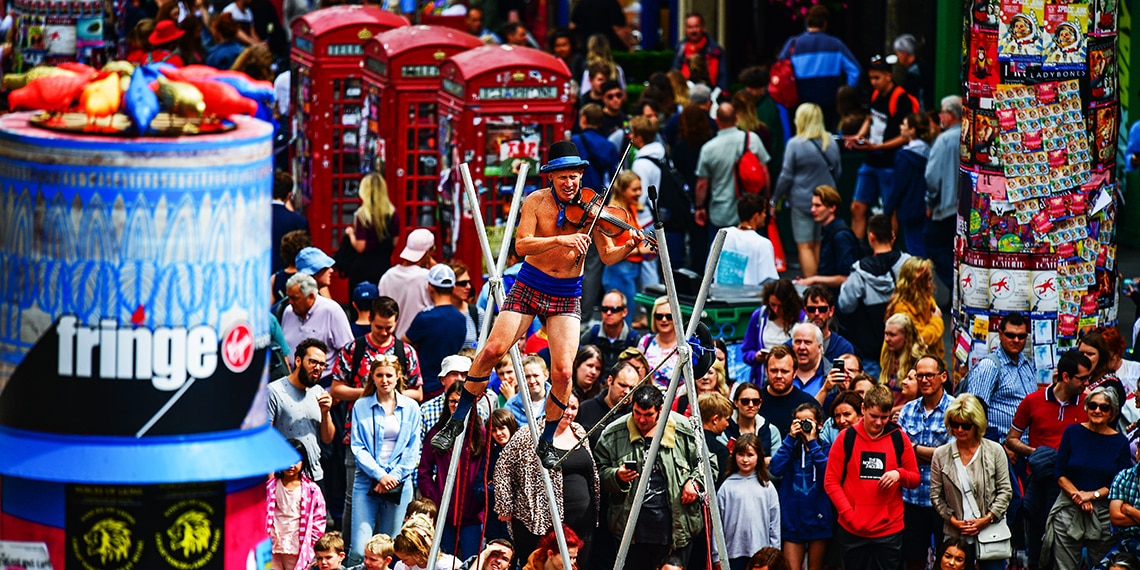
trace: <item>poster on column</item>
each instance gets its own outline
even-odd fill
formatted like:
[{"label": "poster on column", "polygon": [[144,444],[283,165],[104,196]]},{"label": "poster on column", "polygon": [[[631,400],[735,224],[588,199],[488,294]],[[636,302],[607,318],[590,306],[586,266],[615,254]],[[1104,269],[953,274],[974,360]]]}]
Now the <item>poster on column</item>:
[{"label": "poster on column", "polygon": [[1039,68],[1043,59],[1044,37],[1043,27],[1044,19],[1044,0],[1006,0],[1001,3],[999,20],[998,57],[1001,67],[1003,83],[1024,83],[1028,77],[1029,70]]},{"label": "poster on column", "polygon": [[959,298],[962,306],[969,309],[988,310],[990,306],[990,297],[988,289],[989,281],[989,255],[984,253],[966,250],[963,254],[958,273],[958,288]]},{"label": "poster on column", "polygon": [[[1055,4],[1051,3],[1044,6],[1044,43],[1042,72],[1072,72],[1082,75],[1087,61],[1087,50],[1084,33],[1088,25],[1088,4]],[[1068,77],[1068,75],[1059,75],[1056,77]]]},{"label": "poster on column", "polygon": [[1115,42],[1114,36],[1106,38],[1092,38],[1089,42],[1089,77],[1091,98],[1094,106],[1111,103],[1117,96],[1117,76],[1118,72]]},{"label": "poster on column", "polygon": [[997,43],[997,35],[991,32],[973,28],[970,33],[967,84],[969,94],[973,97],[984,98],[992,97],[997,87],[999,79],[999,73],[997,67],[998,52]]},{"label": "poster on column", "polygon": [[1029,310],[1030,304],[1030,267],[1031,263],[1028,255],[1014,254],[994,254],[990,255],[991,267],[989,271],[989,290],[991,307],[994,311],[1009,312],[1024,312]]}]

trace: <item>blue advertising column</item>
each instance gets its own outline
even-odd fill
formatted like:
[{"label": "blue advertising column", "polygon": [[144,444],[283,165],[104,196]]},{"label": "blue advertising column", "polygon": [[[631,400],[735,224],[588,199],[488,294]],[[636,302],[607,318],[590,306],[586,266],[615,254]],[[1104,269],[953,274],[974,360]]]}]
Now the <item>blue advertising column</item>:
[{"label": "blue advertising column", "polygon": [[265,387],[267,374],[269,245],[272,172],[271,126],[255,119],[237,117],[232,131],[191,137],[116,138],[49,131],[30,125],[31,112],[0,116],[0,369],[0,548],[45,552],[55,569],[255,568],[258,547],[265,549],[265,475],[295,462],[296,453],[266,421]]}]

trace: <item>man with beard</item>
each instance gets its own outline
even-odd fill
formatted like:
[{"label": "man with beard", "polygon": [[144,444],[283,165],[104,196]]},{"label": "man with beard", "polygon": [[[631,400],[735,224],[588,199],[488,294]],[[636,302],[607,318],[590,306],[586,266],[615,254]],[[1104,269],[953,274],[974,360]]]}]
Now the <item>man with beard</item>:
[{"label": "man with beard", "polygon": [[[303,443],[310,458],[320,458],[318,439],[325,444],[331,443],[335,434],[335,428],[330,413],[332,398],[319,384],[322,371],[328,368],[327,346],[319,340],[308,338],[299,343],[295,350],[293,373],[268,384],[268,420],[284,437],[296,439]],[[319,461],[310,461],[313,481],[320,482],[323,478],[323,471]]]}]

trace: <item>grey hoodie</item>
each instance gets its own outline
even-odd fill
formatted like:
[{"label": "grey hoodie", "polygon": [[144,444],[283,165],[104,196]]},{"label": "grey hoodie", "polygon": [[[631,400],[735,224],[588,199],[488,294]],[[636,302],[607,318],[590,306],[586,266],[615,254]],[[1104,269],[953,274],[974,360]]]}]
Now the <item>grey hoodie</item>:
[{"label": "grey hoodie", "polygon": [[894,250],[887,253],[865,257],[853,264],[851,273],[841,287],[837,305],[842,313],[853,313],[860,305],[874,305],[888,302],[895,290],[895,281],[903,263],[912,256],[904,252]]}]

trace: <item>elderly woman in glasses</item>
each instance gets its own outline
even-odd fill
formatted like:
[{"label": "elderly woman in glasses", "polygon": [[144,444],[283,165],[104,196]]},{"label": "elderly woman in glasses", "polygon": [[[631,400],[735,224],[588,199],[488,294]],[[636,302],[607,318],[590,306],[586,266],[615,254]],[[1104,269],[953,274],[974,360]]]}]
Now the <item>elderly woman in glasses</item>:
[{"label": "elderly woman in glasses", "polygon": [[644,353],[651,369],[660,366],[654,374],[654,382],[661,387],[667,386],[678,359],[677,353],[673,352],[677,345],[678,339],[678,333],[674,322],[668,297],[664,296],[655,299],[650,316],[650,329],[655,334],[643,336],[637,347]]},{"label": "elderly woman in glasses", "polygon": [[[930,490],[932,505],[945,522],[943,532],[950,539],[965,539],[967,560],[966,568],[973,568],[978,533],[987,526],[1001,520],[1005,516],[1012,494],[1007,457],[1001,445],[982,437],[988,426],[985,410],[978,398],[971,394],[963,394],[954,399],[945,412],[945,423],[952,439],[935,450],[931,459]],[[1005,567],[1006,560],[979,561],[978,570],[997,570]]]},{"label": "elderly woman in glasses", "polygon": [[1113,545],[1110,535],[1109,489],[1116,474],[1132,465],[1128,439],[1115,428],[1120,403],[1115,390],[1103,386],[1094,389],[1085,400],[1088,421],[1070,426],[1064,431],[1057,453],[1055,472],[1061,491],[1049,514],[1044,537],[1041,560],[1055,559],[1058,569],[1078,568],[1081,563],[1082,548],[1087,548],[1089,560],[1100,561]]}]

